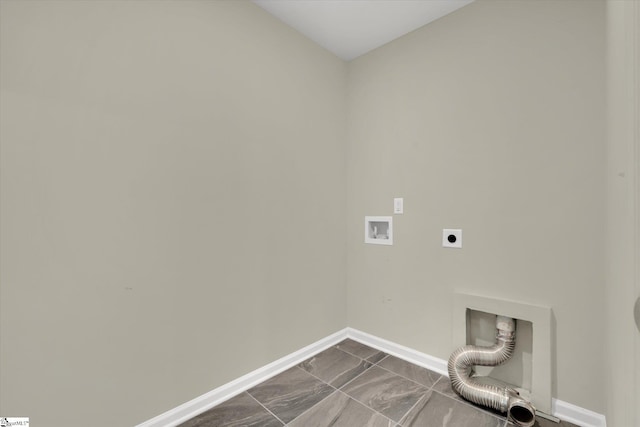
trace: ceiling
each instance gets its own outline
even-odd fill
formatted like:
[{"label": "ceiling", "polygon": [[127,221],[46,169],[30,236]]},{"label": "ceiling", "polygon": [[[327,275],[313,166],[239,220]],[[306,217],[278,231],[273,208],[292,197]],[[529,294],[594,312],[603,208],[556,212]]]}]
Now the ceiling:
[{"label": "ceiling", "polygon": [[353,59],[456,10],[472,2],[474,0],[252,0],[258,5],[285,23],[294,28],[341,58],[348,61]]}]

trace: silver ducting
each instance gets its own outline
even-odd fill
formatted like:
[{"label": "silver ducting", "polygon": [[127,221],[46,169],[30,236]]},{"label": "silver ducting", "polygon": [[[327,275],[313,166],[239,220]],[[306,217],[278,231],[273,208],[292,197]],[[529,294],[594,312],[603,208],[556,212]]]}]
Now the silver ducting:
[{"label": "silver ducting", "polygon": [[526,427],[534,426],[535,420],[535,409],[532,404],[521,397],[517,391],[511,388],[482,383],[472,377],[473,366],[496,366],[505,362],[512,356],[515,346],[515,320],[507,317],[497,316],[496,323],[497,331],[496,342],[493,346],[485,347],[466,345],[459,348],[453,352],[448,361],[448,372],[453,389],[464,398],[476,404],[491,408],[507,414],[510,420],[519,426]]}]

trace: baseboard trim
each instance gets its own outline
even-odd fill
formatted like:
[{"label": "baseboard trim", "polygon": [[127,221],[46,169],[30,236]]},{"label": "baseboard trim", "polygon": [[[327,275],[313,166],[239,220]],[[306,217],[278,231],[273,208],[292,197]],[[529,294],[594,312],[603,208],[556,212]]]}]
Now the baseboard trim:
[{"label": "baseboard trim", "polygon": [[135,427],[174,427],[239,394],[268,379],[298,364],[312,356],[334,345],[347,338],[347,330],[346,328],[264,366],[179,406],[140,424]]},{"label": "baseboard trim", "polygon": [[401,345],[372,335],[352,328],[347,328],[347,334],[349,338],[392,355],[409,362],[426,368],[448,377],[447,365],[447,361],[440,359]]},{"label": "baseboard trim", "polygon": [[[312,356],[348,338],[377,349],[409,362],[426,368],[448,377],[447,366],[447,361],[352,328],[346,328],[271,363],[253,371],[237,379],[136,426],[137,427],[174,427],[227,400],[276,375],[298,364]],[[584,427],[606,427],[606,420],[604,415],[574,405],[554,398],[552,402],[552,415],[562,420]]]},{"label": "baseboard trim", "polygon": [[[448,377],[447,365],[446,361],[398,344],[352,328],[347,328],[347,334],[349,338],[397,357],[409,362],[426,368]],[[562,420],[584,427],[606,427],[606,420],[604,415],[589,410],[554,398],[552,398],[552,415]]]},{"label": "baseboard trim", "polygon": [[589,410],[554,398],[552,398],[552,409],[553,415],[562,420],[584,427],[606,427],[606,419],[604,415]]}]

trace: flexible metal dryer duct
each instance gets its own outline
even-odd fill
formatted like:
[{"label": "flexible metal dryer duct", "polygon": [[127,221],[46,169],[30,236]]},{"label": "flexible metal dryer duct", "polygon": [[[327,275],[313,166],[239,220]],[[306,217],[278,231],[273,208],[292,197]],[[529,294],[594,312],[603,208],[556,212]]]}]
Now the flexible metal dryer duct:
[{"label": "flexible metal dryer duct", "polygon": [[515,319],[497,315],[496,324],[497,330],[496,343],[490,347],[483,347],[468,345],[462,346],[452,353],[448,362],[448,371],[453,389],[464,398],[476,404],[491,408],[507,414],[510,419],[518,426],[529,427],[535,423],[535,409],[531,403],[522,398],[516,390],[508,387],[500,387],[488,384],[483,384],[471,377],[473,366],[496,366],[505,362],[512,356],[515,346]]}]

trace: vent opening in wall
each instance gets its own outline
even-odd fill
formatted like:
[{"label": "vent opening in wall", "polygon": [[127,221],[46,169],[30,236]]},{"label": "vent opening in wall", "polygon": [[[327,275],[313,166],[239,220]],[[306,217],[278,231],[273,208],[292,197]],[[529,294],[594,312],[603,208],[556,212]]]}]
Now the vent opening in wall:
[{"label": "vent opening in wall", "polygon": [[[526,390],[530,393],[532,374],[532,322],[516,318],[516,335],[514,352],[508,362],[502,365],[494,366],[475,366],[475,374],[484,377],[488,377],[487,381],[493,379],[510,385],[517,389]],[[490,347],[495,343],[496,335],[496,314],[471,309],[467,309],[467,339],[466,344],[484,347]]]},{"label": "vent opening in wall", "polygon": [[482,381],[497,381],[514,385],[521,395],[532,403],[539,412],[551,415],[551,373],[552,369],[551,308],[503,299],[456,292],[454,296],[453,342],[452,349],[467,344],[486,346],[493,344],[496,338],[496,315],[508,317],[516,320],[516,350],[514,355],[505,366],[487,367],[476,367],[475,375],[485,376]]},{"label": "vent opening in wall", "polygon": [[393,245],[393,232],[392,217],[388,216],[367,216],[365,219],[365,243],[374,244],[389,245]]}]

